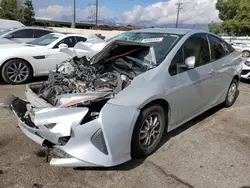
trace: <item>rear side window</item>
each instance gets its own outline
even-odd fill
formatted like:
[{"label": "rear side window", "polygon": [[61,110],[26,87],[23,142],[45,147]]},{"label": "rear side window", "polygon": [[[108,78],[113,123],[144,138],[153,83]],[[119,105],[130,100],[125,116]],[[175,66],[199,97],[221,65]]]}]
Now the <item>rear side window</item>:
[{"label": "rear side window", "polygon": [[169,72],[172,76],[183,72],[188,70],[184,62],[188,58],[194,56],[196,61],[195,62],[195,67],[197,67],[205,65],[211,62],[210,57],[209,45],[206,34],[195,34],[189,38],[179,50],[176,54],[171,63],[169,67]]},{"label": "rear side window", "polygon": [[224,45],[226,44],[220,39],[214,36],[210,35],[209,38],[210,43],[211,47],[211,53],[212,61],[215,61],[220,59],[227,55],[229,52],[229,51],[227,52]]},{"label": "rear side window", "polygon": [[33,38],[34,36],[34,30],[32,29],[24,29],[17,31],[12,33],[12,34],[14,37],[15,38]]},{"label": "rear side window", "polygon": [[76,38],[77,42],[86,42],[87,39],[83,37],[79,37],[77,36]]},{"label": "rear side window", "polygon": [[38,38],[48,34],[51,33],[52,33],[52,31],[40,30],[35,30],[34,37],[34,38]]}]

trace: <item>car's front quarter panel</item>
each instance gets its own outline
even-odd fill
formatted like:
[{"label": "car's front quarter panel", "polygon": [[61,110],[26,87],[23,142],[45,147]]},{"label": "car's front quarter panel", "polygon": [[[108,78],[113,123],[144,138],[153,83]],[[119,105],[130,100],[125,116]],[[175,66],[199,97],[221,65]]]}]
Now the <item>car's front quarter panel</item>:
[{"label": "car's front quarter panel", "polygon": [[[131,159],[130,152],[130,147],[133,128],[139,114],[139,110],[132,108],[110,104],[106,104],[102,110],[101,110],[99,118],[89,122],[81,124],[76,127],[72,128],[72,136],[68,142],[65,146],[56,146],[60,149],[64,151],[75,158],[79,159],[98,166],[114,166],[125,162]],[[94,146],[91,140],[93,136],[99,129],[101,129],[104,137],[106,148],[107,146],[107,154],[104,153]]]},{"label": "car's front quarter panel", "polygon": [[42,60],[45,60],[43,59],[36,59],[35,57],[43,56],[46,57],[48,53],[48,48],[45,46],[27,46],[19,44],[18,46],[14,47],[12,47],[8,45],[2,45],[7,47],[5,48],[7,49],[0,48],[0,55],[1,53],[0,61],[0,65],[12,59],[21,59],[27,61],[31,66],[33,70],[33,75],[35,76],[40,74],[40,71],[43,66]]}]

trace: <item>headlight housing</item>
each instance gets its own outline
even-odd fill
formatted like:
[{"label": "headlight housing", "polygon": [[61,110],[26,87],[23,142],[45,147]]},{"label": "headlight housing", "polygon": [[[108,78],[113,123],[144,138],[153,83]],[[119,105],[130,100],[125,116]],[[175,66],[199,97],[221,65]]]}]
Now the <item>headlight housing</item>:
[{"label": "headlight housing", "polygon": [[246,61],[245,64],[245,65],[250,67],[250,61]]}]

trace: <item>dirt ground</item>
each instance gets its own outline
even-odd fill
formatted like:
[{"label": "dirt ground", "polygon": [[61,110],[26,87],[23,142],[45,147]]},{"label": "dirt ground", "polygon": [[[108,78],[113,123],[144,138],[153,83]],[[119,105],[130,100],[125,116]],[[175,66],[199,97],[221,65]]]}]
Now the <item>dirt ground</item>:
[{"label": "dirt ground", "polygon": [[[51,167],[45,161],[45,153],[43,149],[25,136],[17,126],[17,122],[12,113],[6,109],[0,109],[0,188],[110,188],[136,188],[141,187],[156,188],[184,188],[188,187],[207,188],[243,188],[250,187],[250,83],[241,83],[239,96],[234,106],[226,109],[221,107],[217,107],[184,125],[180,128],[164,136],[164,139],[160,148],[156,153],[144,160],[133,160],[117,167],[105,169],[100,168],[96,169],[85,169],[59,168]],[[24,99],[24,85],[18,86],[4,85],[1,81],[0,86],[0,102],[6,94],[12,93]]]}]

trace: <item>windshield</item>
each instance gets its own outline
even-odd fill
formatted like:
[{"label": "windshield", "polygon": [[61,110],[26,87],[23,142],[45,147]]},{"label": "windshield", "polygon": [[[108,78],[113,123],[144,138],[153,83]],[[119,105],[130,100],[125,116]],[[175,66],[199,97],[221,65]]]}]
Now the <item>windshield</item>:
[{"label": "windshield", "polygon": [[27,43],[28,44],[43,46],[46,46],[57,40],[59,37],[60,39],[60,35],[54,34],[50,34],[43,36],[37,39]]},{"label": "windshield", "polygon": [[7,33],[13,30],[14,29],[6,29],[0,28],[0,35],[2,35]]},{"label": "windshield", "polygon": [[147,43],[151,44],[154,48],[156,59],[158,66],[164,60],[170,51],[180,39],[183,35],[172,34],[168,33],[160,33],[142,32],[126,32],[108,40],[106,41],[109,42],[116,40],[123,40],[137,42]]}]

